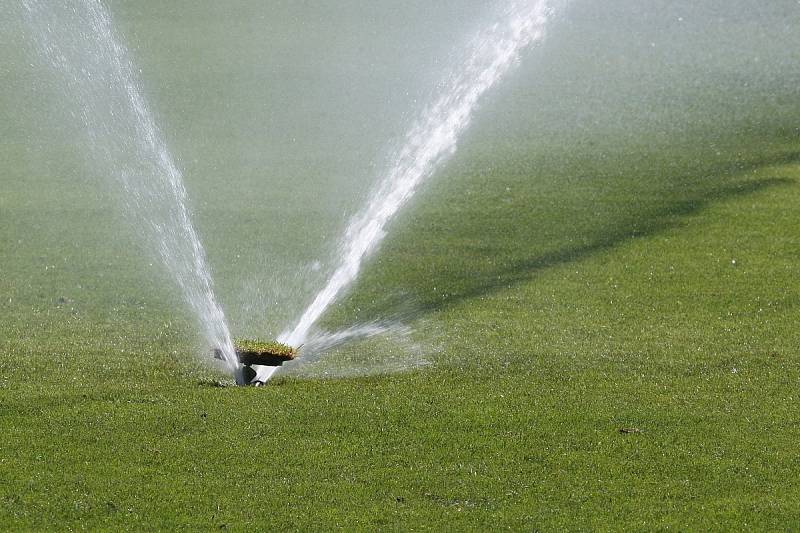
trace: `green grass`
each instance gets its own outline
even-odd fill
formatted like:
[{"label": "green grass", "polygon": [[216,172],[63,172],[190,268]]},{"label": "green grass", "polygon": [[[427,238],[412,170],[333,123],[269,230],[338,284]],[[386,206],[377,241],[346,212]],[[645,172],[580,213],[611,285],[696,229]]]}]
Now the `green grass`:
[{"label": "green grass", "polygon": [[[29,229],[41,205],[5,208],[0,342],[1,526],[7,529],[229,527],[399,529],[785,529],[800,525],[800,420],[797,413],[800,230],[799,140],[792,132],[771,137],[759,132],[753,137],[732,137],[726,149],[705,161],[685,144],[625,148],[624,155],[598,163],[591,149],[566,154],[552,149],[553,164],[535,166],[517,153],[499,158],[511,162],[491,170],[476,158],[470,167],[457,161],[405,217],[352,294],[327,320],[329,326],[402,312],[423,346],[434,346],[433,365],[412,373],[336,380],[282,378],[263,389],[206,387],[215,374],[195,362],[192,330],[154,282],[122,260],[102,265],[110,248],[41,247]],[[382,354],[367,352],[348,356],[369,360]]]},{"label": "green grass", "polygon": [[[537,65],[535,55],[487,99],[455,156],[389,228],[389,236],[347,296],[324,317],[328,329],[393,318],[410,327],[409,337],[342,346],[317,363],[315,375],[349,369],[363,376],[325,380],[283,375],[262,388],[211,386],[233,381],[199,360],[209,355],[173,284],[141,248],[102,180],[88,174],[80,135],[53,119],[35,91],[52,82],[48,74],[31,73],[17,43],[24,31],[9,32],[0,75],[9,91],[0,92],[0,205],[0,530],[302,529],[565,530],[792,530],[800,528],[800,356],[800,136],[795,73],[740,77],[738,53],[646,55],[672,41],[649,47],[650,19],[640,21],[639,32],[610,30],[616,48],[596,39],[593,16],[561,38],[574,52]],[[438,25],[401,55],[394,44],[412,40],[399,30],[421,27],[430,14],[413,6],[403,13],[417,16],[402,25],[375,5],[370,24],[356,23],[363,4],[347,4],[334,25],[311,5],[302,17],[287,3],[283,15],[252,1],[223,13],[197,3],[119,2],[113,10],[141,68],[146,91],[186,175],[192,207],[234,335],[271,337],[288,324],[321,281],[300,267],[325,253],[374,171],[370,166],[415,96],[422,58],[432,58]],[[635,83],[612,83],[617,63],[632,78],[657,72],[648,101]],[[785,45],[785,34],[764,36],[765,49],[741,47],[764,64]],[[406,355],[430,363],[405,373],[366,375]],[[666,59],[700,60],[699,71],[724,58],[729,67],[692,77]],[[679,49],[705,49],[704,44],[677,33]],[[450,16],[442,16],[446,47],[457,33]],[[731,39],[758,39],[748,21]],[[644,54],[628,70],[625,49]],[[673,95],[672,77],[693,88]],[[383,46],[382,55],[359,52]]]}]

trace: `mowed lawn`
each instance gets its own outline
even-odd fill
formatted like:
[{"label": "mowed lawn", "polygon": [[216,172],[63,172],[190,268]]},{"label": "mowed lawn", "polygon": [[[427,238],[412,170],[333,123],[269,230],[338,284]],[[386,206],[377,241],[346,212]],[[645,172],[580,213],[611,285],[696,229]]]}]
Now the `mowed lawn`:
[{"label": "mowed lawn", "polygon": [[[386,317],[402,317],[428,366],[407,373],[322,381],[287,375],[260,389],[214,386],[221,376],[197,362],[196,334],[183,310],[166,295],[158,264],[147,269],[113,223],[113,207],[64,183],[39,184],[27,166],[5,169],[0,198],[0,529],[242,529],[246,527],[314,529],[792,529],[800,526],[799,370],[800,144],[796,130],[752,129],[724,140],[695,132],[660,143],[518,147],[482,154],[474,143],[475,158],[454,161],[403,215],[353,291],[325,320],[330,328]],[[332,356],[366,361],[384,356],[359,346]]]}]

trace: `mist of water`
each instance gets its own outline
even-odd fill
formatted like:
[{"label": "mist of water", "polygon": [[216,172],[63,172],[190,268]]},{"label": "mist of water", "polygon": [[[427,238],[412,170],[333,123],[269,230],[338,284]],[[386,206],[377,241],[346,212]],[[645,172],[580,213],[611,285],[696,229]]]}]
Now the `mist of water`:
[{"label": "mist of water", "polygon": [[[316,366],[322,361],[324,356],[342,346],[375,338],[392,339],[395,346],[399,344],[410,345],[410,328],[400,322],[390,321],[374,321],[366,323],[356,324],[341,330],[330,332],[317,330],[308,336],[304,344],[302,357],[284,364],[280,369],[291,374],[319,377]],[[368,367],[332,366],[323,365],[324,370],[322,375],[329,377],[349,375],[362,375],[370,373],[405,370],[427,365],[428,361],[420,357],[416,350],[401,350],[401,355],[389,360],[376,361],[371,357]],[[267,382],[277,370],[277,367],[256,366],[257,373],[256,381]]]},{"label": "mist of water", "polygon": [[420,115],[408,132],[401,148],[390,161],[387,172],[371,196],[364,209],[350,221],[342,241],[339,265],[303,313],[295,327],[284,332],[279,338],[284,342],[296,346],[305,343],[313,326],[328,308],[357,277],[364,260],[385,236],[387,224],[418,190],[419,185],[432,175],[455,152],[460,135],[468,126],[481,97],[509,72],[524,49],[543,40],[546,26],[554,11],[553,1],[545,0],[515,0],[509,4],[501,20],[477,35],[467,48],[465,57],[440,84],[440,92]]},{"label": "mist of water", "polygon": [[199,321],[209,346],[220,348],[230,369],[235,370],[238,364],[224,314],[214,295],[212,280],[205,253],[191,219],[182,174],[170,152],[143,95],[130,54],[116,33],[108,9],[98,0],[66,0],[57,4],[38,0],[23,0],[21,5],[39,51],[61,76],[65,107],[73,104],[72,113],[81,124],[88,137],[88,155],[100,172],[115,180],[121,187],[125,213],[177,284],[185,300]]}]

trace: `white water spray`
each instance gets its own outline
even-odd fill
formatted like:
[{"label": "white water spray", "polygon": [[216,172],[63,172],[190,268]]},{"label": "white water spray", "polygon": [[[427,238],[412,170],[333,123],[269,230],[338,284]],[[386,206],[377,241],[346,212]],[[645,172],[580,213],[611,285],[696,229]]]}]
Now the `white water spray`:
[{"label": "white water spray", "polygon": [[39,51],[62,75],[67,98],[75,103],[74,114],[81,122],[88,136],[90,156],[100,171],[117,180],[123,188],[126,214],[161,260],[178,285],[184,298],[198,319],[210,346],[220,348],[231,371],[239,367],[223,312],[215,299],[210,272],[202,245],[190,219],[182,174],[172,157],[142,94],[134,67],[127,50],[115,33],[110,14],[100,0],[63,0],[59,2],[23,0],[22,5]]},{"label": "white water spray", "polygon": [[386,225],[402,206],[408,202],[423,181],[428,178],[455,152],[460,135],[467,127],[482,95],[495,85],[516,63],[522,50],[531,45],[542,41],[548,21],[552,15],[552,0],[516,0],[511,2],[502,20],[479,34],[468,47],[466,58],[441,85],[443,91],[420,116],[407,134],[404,145],[392,159],[388,172],[372,195],[366,207],[350,221],[343,240],[340,263],[326,284],[302,315],[294,329],[283,333],[279,339],[295,347],[305,342],[312,327],[324,312],[357,276],[364,260],[384,237]]}]

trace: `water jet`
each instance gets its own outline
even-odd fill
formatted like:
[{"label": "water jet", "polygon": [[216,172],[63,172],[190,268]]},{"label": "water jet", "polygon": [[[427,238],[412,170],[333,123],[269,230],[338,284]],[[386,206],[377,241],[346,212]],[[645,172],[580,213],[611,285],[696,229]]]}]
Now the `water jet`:
[{"label": "water jet", "polygon": [[444,75],[437,95],[412,124],[400,148],[391,158],[384,175],[372,192],[366,206],[351,219],[341,241],[337,267],[294,325],[280,334],[279,339],[290,344],[301,344],[307,341],[313,327],[331,305],[356,279],[366,258],[375,250],[385,236],[390,222],[405,204],[412,198],[423,182],[435,174],[445,161],[456,152],[460,138],[469,125],[483,95],[495,86],[519,62],[524,49],[543,42],[546,28],[560,0],[510,0],[498,21],[475,36],[466,48],[461,60]]},{"label": "water jet", "polygon": [[162,265],[164,270],[172,279],[187,306],[191,310],[209,345],[218,347],[221,357],[233,373],[238,365],[224,311],[217,299],[205,250],[193,222],[182,170],[172,153],[140,86],[139,71],[115,26],[106,4],[100,0],[72,0],[55,4],[40,0],[25,0],[21,3],[23,15],[33,33],[33,41],[38,54],[59,76],[59,82],[65,89],[72,112],[84,134],[82,141],[88,160],[97,172],[115,181],[121,192],[122,210],[139,236],[148,254]]}]

